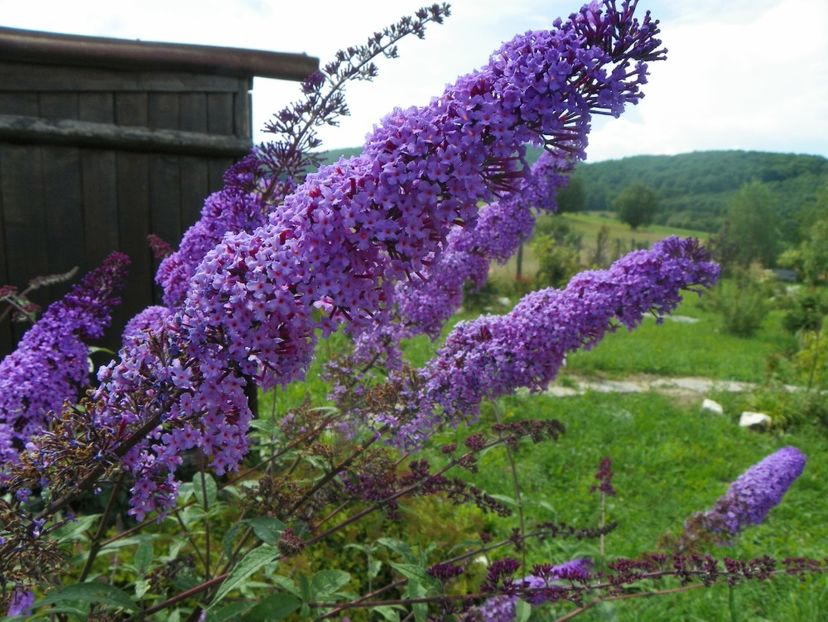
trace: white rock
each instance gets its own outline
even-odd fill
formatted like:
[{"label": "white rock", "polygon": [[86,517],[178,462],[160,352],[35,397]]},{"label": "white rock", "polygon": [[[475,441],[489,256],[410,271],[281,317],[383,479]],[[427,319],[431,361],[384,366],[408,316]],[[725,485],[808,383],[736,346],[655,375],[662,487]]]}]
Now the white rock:
[{"label": "white rock", "polygon": [[700,411],[717,415],[723,415],[724,411],[722,406],[717,402],[713,400],[705,398],[702,403]]},{"label": "white rock", "polygon": [[500,297],[497,299],[499,303],[500,304],[504,306],[508,306],[512,304],[510,298],[506,297]]},{"label": "white rock", "polygon": [[752,428],[765,428],[771,426],[771,418],[766,414],[755,412],[745,411],[740,414],[739,427]]}]

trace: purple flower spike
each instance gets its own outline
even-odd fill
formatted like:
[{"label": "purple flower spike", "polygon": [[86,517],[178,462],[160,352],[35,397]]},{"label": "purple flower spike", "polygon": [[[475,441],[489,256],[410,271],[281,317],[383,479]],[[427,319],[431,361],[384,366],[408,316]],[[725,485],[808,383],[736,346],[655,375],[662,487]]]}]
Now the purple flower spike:
[{"label": "purple flower spike", "polygon": [[[413,424],[420,429],[434,422],[435,407],[442,409],[444,420],[453,423],[478,413],[481,401],[509,394],[520,386],[540,391],[555,377],[567,353],[596,344],[620,323],[630,329],[638,325],[646,313],[651,312],[660,316],[673,310],[681,300],[681,289],[711,286],[718,277],[719,269],[696,239],[666,238],[647,251],[636,251],[620,259],[607,270],[584,272],[574,277],[565,290],[545,289],[526,295],[511,312],[503,316],[487,316],[457,325],[438,354],[421,372],[425,385],[423,393],[423,415]],[[400,430],[404,440],[408,430]]]},{"label": "purple flower spike", "polygon": [[115,294],[122,288],[129,260],[123,253],[111,253],[99,267],[89,273],[62,299],[50,305],[36,324],[29,329],[20,341],[16,350],[0,362],[0,460],[17,462],[17,451],[13,445],[14,439],[24,444],[28,438],[42,430],[48,412],[59,410],[66,399],[75,399],[79,390],[87,385],[89,371],[87,362],[88,350],[84,340],[99,339],[110,322],[112,309],[120,302]]},{"label": "purple flower spike", "polygon": [[715,532],[728,532],[732,535],[736,535],[748,526],[761,524],[771,509],[780,503],[787,490],[802,473],[806,463],[806,456],[795,447],[785,447],[767,457],[747,470],[732,483],[727,493],[717,501],[713,509],[704,514],[704,522],[708,529]]}]

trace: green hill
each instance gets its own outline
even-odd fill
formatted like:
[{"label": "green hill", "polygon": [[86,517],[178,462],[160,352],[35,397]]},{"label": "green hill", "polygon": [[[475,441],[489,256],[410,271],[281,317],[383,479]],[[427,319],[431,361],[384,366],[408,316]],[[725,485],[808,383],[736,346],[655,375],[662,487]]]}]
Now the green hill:
[{"label": "green hill", "polygon": [[589,211],[610,211],[613,200],[627,185],[639,181],[651,186],[659,196],[660,211],[656,221],[660,224],[711,231],[719,229],[730,197],[746,182],[757,180],[767,184],[777,198],[779,212],[785,225],[784,237],[791,241],[797,238],[800,221],[814,203],[818,189],[828,183],[828,159],[819,156],[741,151],[707,151],[669,156],[641,156],[579,165],[575,172],[585,181],[586,199],[585,209]]}]

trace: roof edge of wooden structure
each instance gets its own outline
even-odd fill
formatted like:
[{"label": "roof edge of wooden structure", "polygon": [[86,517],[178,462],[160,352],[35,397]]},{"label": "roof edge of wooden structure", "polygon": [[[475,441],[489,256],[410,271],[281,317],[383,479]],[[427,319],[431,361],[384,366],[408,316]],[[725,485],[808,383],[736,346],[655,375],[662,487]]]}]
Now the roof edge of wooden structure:
[{"label": "roof edge of wooden structure", "polygon": [[0,59],[51,64],[71,65],[142,71],[180,71],[240,77],[254,76],[299,81],[318,69],[319,59],[305,54],[274,52],[239,48],[157,42],[51,33],[4,27],[0,27]]}]

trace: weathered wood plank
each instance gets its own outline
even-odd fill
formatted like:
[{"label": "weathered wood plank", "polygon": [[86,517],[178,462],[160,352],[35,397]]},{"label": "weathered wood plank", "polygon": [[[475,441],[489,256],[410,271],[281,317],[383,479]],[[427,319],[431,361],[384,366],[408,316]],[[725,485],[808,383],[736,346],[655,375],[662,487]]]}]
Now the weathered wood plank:
[{"label": "weathered wood plank", "polygon": [[209,156],[241,156],[250,150],[250,142],[231,136],[214,136],[206,134],[173,130],[149,130],[143,127],[70,120],[50,120],[34,116],[8,115],[0,114],[0,141],[17,143],[68,145],[106,149],[190,154]]},{"label": "weathered wood plank", "polygon": [[[5,238],[9,243],[6,249],[6,263],[9,282],[24,287],[32,277],[49,273],[46,242],[46,209],[42,188],[42,169],[40,148],[31,146],[0,145],[0,169],[3,173],[0,179],[0,191],[2,195]],[[34,293],[31,299],[40,304],[49,303],[49,292],[44,289]],[[12,331],[14,342],[22,335],[25,327],[15,324]]]},{"label": "weathered wood plank", "polygon": [[93,68],[2,61],[0,65],[0,91],[65,91],[74,92],[93,91],[176,92],[187,91],[220,92],[230,93],[238,90],[238,78],[203,74],[168,72],[135,72]]},{"label": "weathered wood plank", "polygon": [[208,131],[212,134],[219,134],[230,135],[234,134],[234,122],[233,118],[234,106],[234,94],[223,94],[211,93],[207,95],[208,107]]},{"label": "weathered wood plank", "polygon": [[188,92],[179,94],[179,118],[178,129],[189,132],[207,133],[208,128],[207,105],[207,95],[203,93]]},{"label": "weathered wood plank", "polygon": [[[76,148],[45,146],[41,148],[43,189],[46,214],[46,237],[48,273],[64,273],[76,265],[82,269],[88,268],[85,259],[85,240],[81,180],[81,163],[80,150]],[[72,284],[58,284],[51,291],[54,297],[62,296]]]},{"label": "weathered wood plank", "polygon": [[[186,157],[180,157],[181,175],[181,212],[182,228],[185,232],[199,217],[203,202],[208,192],[208,165],[204,158]],[[180,106],[180,117],[179,126],[181,130],[206,133],[208,129],[207,95],[203,93],[182,93],[179,98]]]},{"label": "weathered wood plank", "polygon": [[147,93],[139,93],[115,92],[115,123],[120,126],[131,126],[146,127],[148,124],[148,97]]},{"label": "weathered wood plank", "polygon": [[[120,249],[131,258],[126,287],[118,313],[114,316],[112,333],[119,339],[126,321],[154,302],[153,261],[146,237],[150,232],[150,210],[149,169],[150,155],[120,151],[117,155],[118,216]],[[148,122],[148,95],[144,93],[116,93],[116,123],[120,125],[145,127]]]},{"label": "weathered wood plank", "polygon": [[27,92],[0,92],[0,114],[17,115],[28,115],[35,116],[39,114],[37,93]]},{"label": "weathered wood plank", "polygon": [[136,153],[122,153],[117,153],[117,191],[120,250],[128,255],[131,259],[126,288],[122,296],[122,303],[113,318],[113,334],[119,337],[126,322],[145,307],[153,303],[153,282],[154,270],[151,254],[146,238],[150,230],[149,155]]},{"label": "weathered wood plank", "polygon": [[[0,286],[8,284],[12,284],[8,273],[6,257],[6,250],[10,244],[10,240],[6,236],[4,221],[4,215],[2,187],[0,187]],[[12,350],[13,345],[11,328],[9,315],[6,318],[0,321],[0,357],[2,357]],[[0,153],[0,180],[3,176],[2,161],[2,156]]]},{"label": "weathered wood plank", "polygon": [[181,180],[181,217],[182,227],[184,231],[198,220],[203,203],[209,192],[209,178],[207,164],[203,159],[182,156],[180,160]]},{"label": "weathered wood plank", "polygon": [[178,95],[167,93],[150,93],[148,97],[148,127],[151,129],[168,129],[175,130],[179,129],[179,102]]},{"label": "weathered wood plank", "polygon": [[59,93],[42,92],[38,93],[39,109],[39,116],[48,119],[78,119],[79,115],[79,102],[77,94],[69,92]]},{"label": "weathered wood plank", "polygon": [[226,170],[233,164],[234,160],[223,158],[211,158],[208,162],[208,185],[210,194],[222,188],[224,185],[223,177]]},{"label": "weathered wood plank", "polygon": [[88,92],[88,93],[78,93],[78,119],[82,121],[112,124],[115,119],[114,93],[108,92]]},{"label": "weathered wood plank", "polygon": [[[119,248],[115,152],[92,149],[84,149],[80,152],[81,160],[81,176],[85,239],[85,259],[88,268],[98,265],[106,255]],[[79,117],[81,121],[112,124],[115,117],[114,94],[106,92],[79,94]]]},{"label": "weathered wood plank", "polygon": [[[182,235],[180,187],[181,179],[178,157],[158,154],[149,158],[150,232],[158,235],[176,247]],[[160,302],[160,293],[156,288],[156,302]]]},{"label": "weathered wood plank", "polygon": [[81,171],[84,224],[85,263],[90,268],[96,266],[110,253],[119,247],[119,242],[115,151],[81,150]]},{"label": "weathered wood plank", "polygon": [[234,125],[235,135],[241,138],[250,138],[252,135],[251,131],[252,121],[252,97],[251,93],[252,87],[252,80],[241,79],[239,82],[239,90],[234,98]]}]

